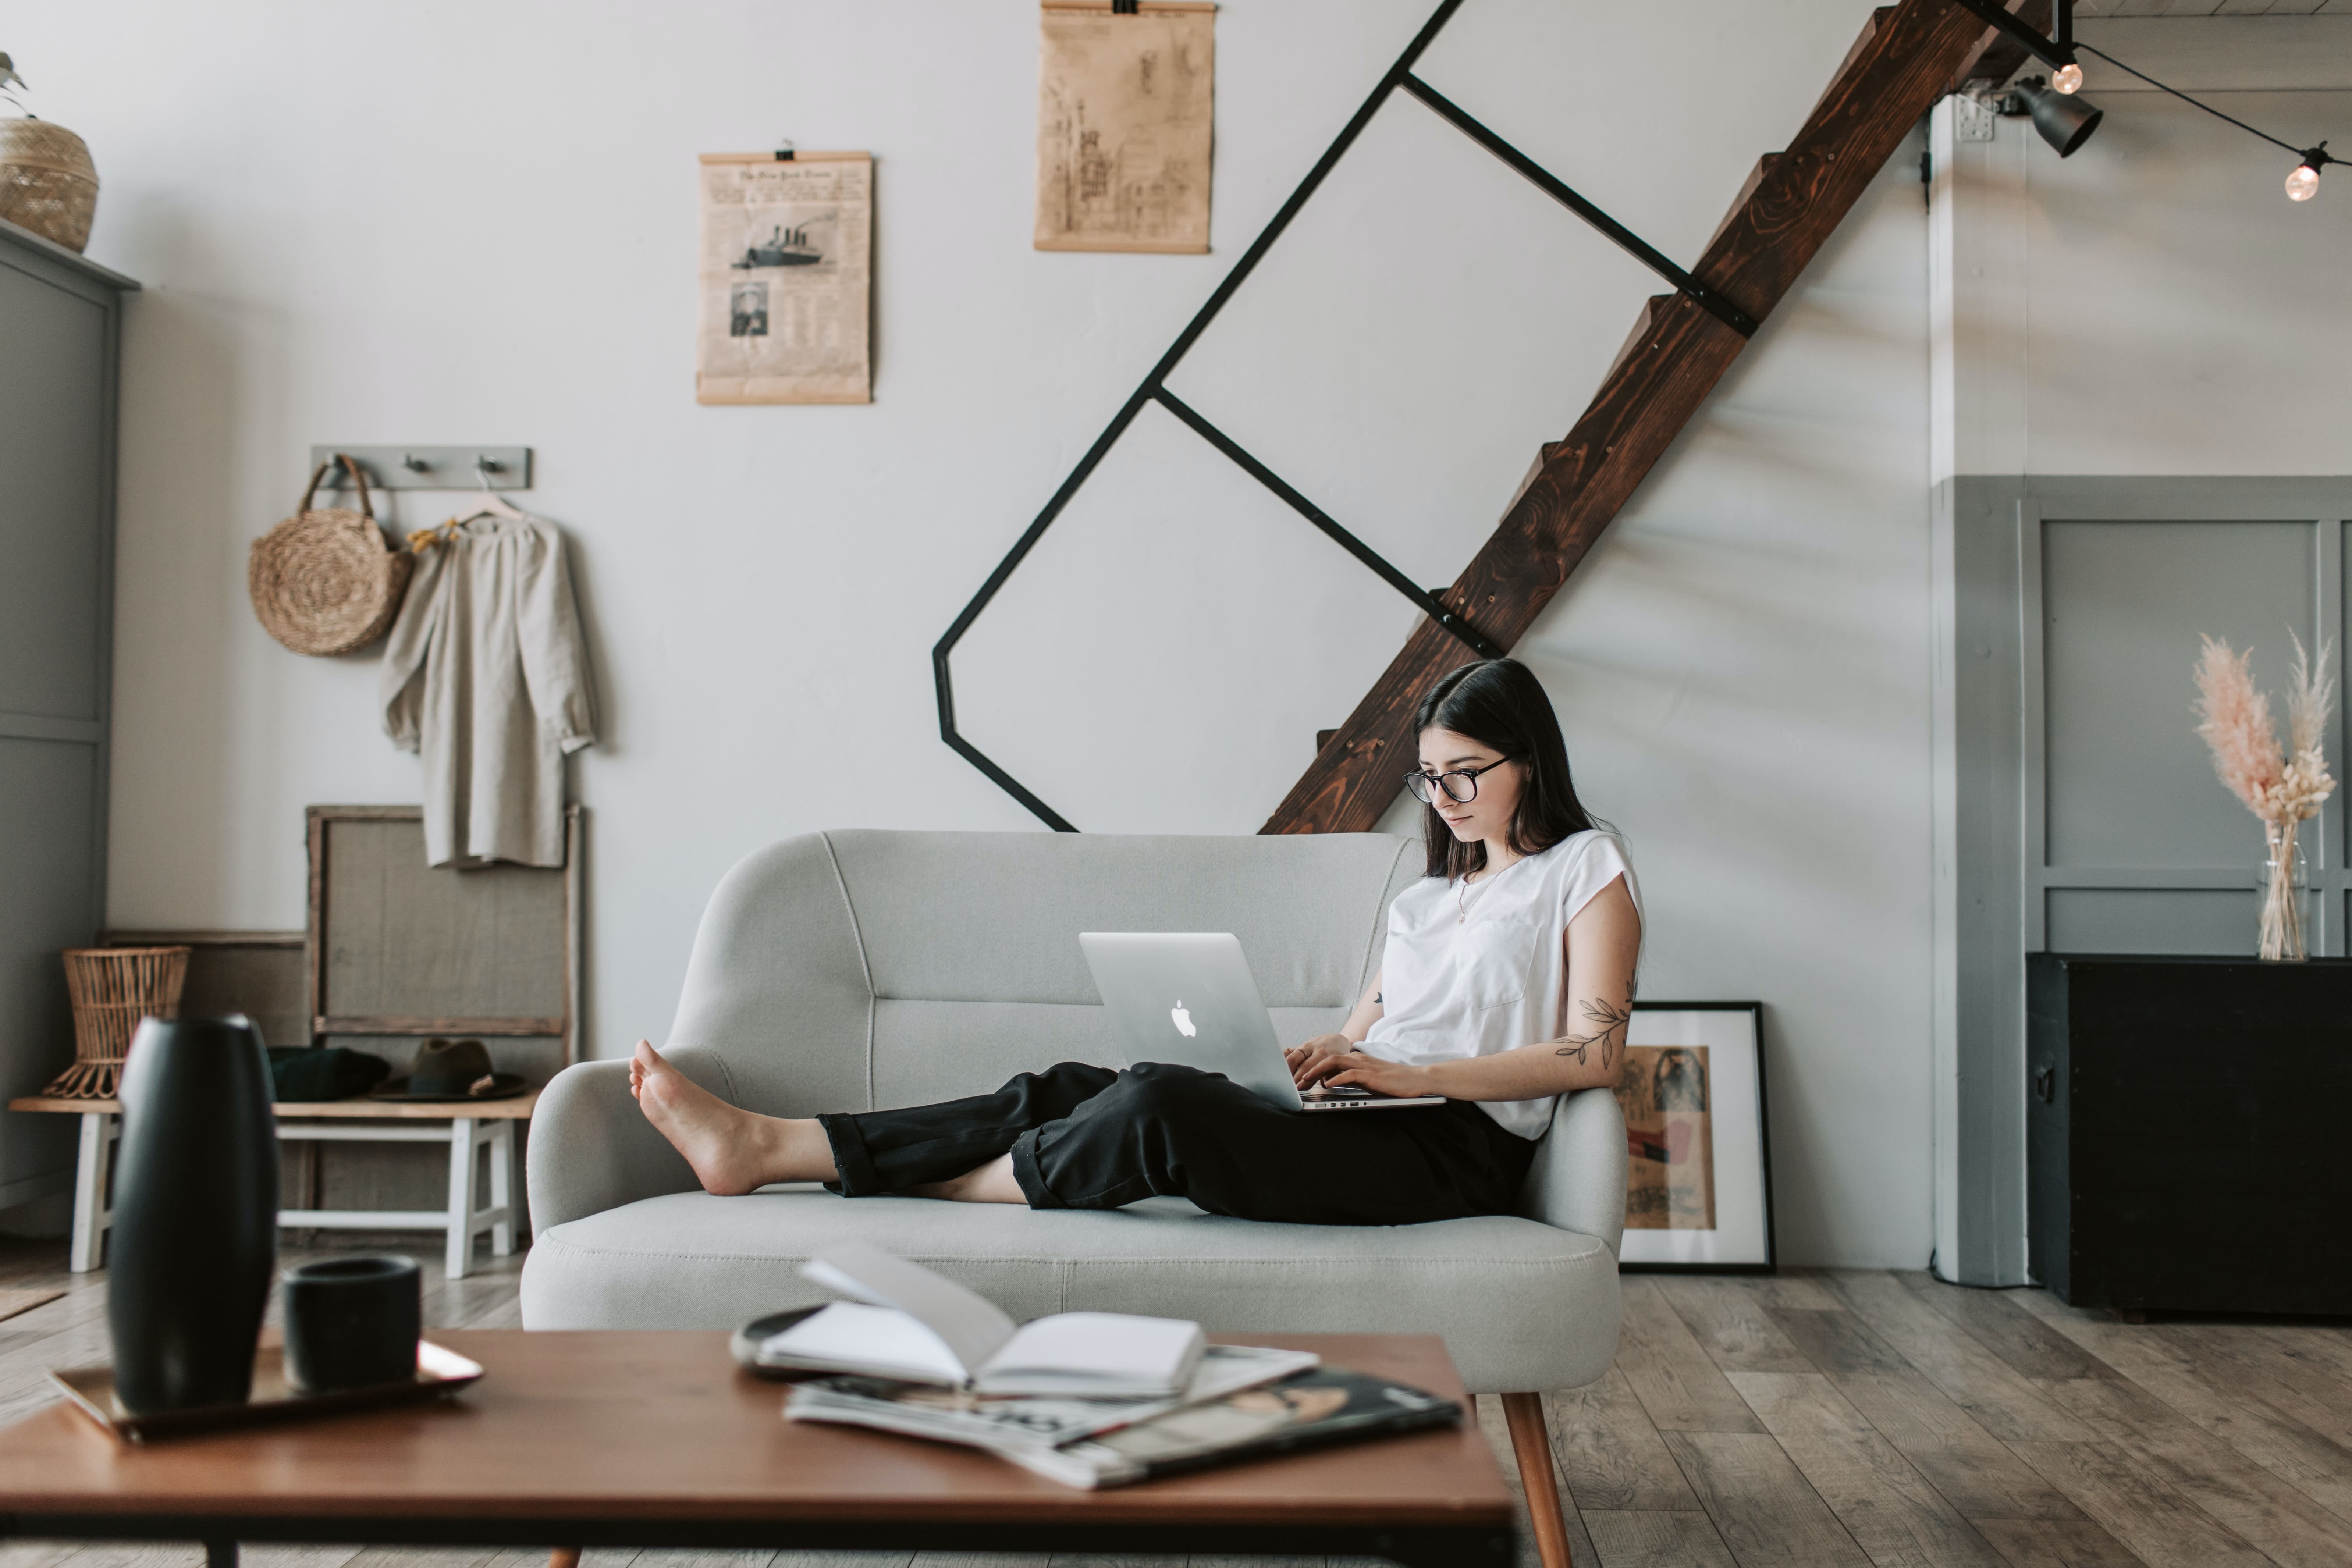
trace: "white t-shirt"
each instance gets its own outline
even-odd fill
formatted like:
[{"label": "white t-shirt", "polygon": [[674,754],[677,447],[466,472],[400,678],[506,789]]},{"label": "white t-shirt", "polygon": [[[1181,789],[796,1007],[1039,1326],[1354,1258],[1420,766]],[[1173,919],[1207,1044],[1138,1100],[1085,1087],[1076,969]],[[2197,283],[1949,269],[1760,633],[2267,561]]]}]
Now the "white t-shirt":
[{"label": "white t-shirt", "polygon": [[[1469,884],[1433,876],[1409,886],[1391,901],[1381,974],[1382,1014],[1360,1048],[1381,1059],[1417,1066],[1500,1053],[1565,1035],[1568,967],[1564,932],[1584,906],[1621,874],[1639,912],[1640,892],[1622,845],[1613,835],[1597,829],[1582,832]],[[1549,1128],[1557,1096],[1528,1100],[1476,1102],[1503,1127],[1526,1139],[1540,1138]]]}]

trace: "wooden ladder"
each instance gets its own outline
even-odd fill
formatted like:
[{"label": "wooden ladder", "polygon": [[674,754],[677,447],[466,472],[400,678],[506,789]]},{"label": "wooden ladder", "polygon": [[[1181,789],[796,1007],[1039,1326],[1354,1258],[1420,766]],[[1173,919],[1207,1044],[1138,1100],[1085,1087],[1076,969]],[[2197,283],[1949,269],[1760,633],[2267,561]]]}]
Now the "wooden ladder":
[{"label": "wooden ladder", "polygon": [[[1492,643],[1508,648],[1523,636],[1709,394],[1748,340],[1685,292],[1651,298],[1591,404],[1564,439],[1545,447],[1494,533],[1438,602]],[[1769,315],[1916,122],[1978,64],[1999,36],[1953,0],[1908,0],[1876,11],[1788,150],[1763,157],[1692,272],[1701,285],[1759,322]],[[1366,831],[1386,812],[1414,754],[1412,719],[1420,698],[1437,678],[1478,656],[1458,635],[1426,618],[1263,826],[1263,833]],[[2011,5],[2030,25],[2042,22],[2048,0]]]}]

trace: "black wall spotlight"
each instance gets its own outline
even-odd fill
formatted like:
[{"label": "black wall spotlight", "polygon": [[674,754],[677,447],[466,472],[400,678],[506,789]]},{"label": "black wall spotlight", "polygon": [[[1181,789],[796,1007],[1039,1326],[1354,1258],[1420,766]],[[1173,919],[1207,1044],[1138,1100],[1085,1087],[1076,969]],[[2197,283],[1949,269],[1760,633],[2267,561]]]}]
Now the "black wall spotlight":
[{"label": "black wall spotlight", "polygon": [[2017,82],[2003,110],[2029,114],[2038,133],[2063,158],[2072,155],[2099,126],[2105,112],[2077,95],[2061,92],[2038,76]]}]

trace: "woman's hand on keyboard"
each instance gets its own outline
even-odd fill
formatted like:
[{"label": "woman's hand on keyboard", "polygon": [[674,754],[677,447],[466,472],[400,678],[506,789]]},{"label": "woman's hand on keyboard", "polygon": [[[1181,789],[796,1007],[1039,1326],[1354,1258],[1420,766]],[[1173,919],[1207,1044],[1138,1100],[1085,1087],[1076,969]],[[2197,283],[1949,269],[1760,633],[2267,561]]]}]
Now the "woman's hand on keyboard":
[{"label": "woman's hand on keyboard", "polygon": [[1302,1089],[1317,1085],[1330,1076],[1361,1061],[1355,1042],[1341,1034],[1334,1033],[1318,1037],[1298,1047],[1285,1050],[1286,1060],[1293,1075],[1295,1085]]}]

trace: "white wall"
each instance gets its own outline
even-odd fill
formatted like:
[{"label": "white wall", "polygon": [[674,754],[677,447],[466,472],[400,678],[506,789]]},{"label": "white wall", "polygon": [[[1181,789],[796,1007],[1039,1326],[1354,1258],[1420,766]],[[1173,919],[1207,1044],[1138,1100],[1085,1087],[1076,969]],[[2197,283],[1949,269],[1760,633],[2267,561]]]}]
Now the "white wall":
[{"label": "white wall", "polygon": [[[2345,258],[2352,253],[2352,169],[2331,167],[2314,200],[2290,203],[2282,186],[2297,158],[2092,58],[2083,95],[2106,110],[2102,125],[2071,159],[2057,159],[2021,119],[1999,121],[1994,143],[1959,143],[1951,195],[1963,232],[1947,307],[1957,312],[1960,379],[1969,388],[1937,473],[2071,475],[2312,475],[2352,473],[2352,435],[2343,375],[2352,316]],[[2081,36],[2121,59],[2296,146],[2352,142],[2352,16],[2085,20]]]},{"label": "white wall", "polygon": [[[301,923],[303,805],[415,799],[416,766],[380,735],[371,659],[300,660],[267,641],[243,596],[246,545],[294,502],[310,442],[524,442],[537,448],[535,507],[570,530],[604,684],[604,737],[575,773],[592,817],[591,1032],[600,1052],[665,1028],[701,902],[728,863],[781,835],[855,825],[1026,829],[1033,821],[936,739],[928,647],[1424,16],[1424,0],[1230,0],[1219,15],[1214,252],[1207,258],[1040,255],[1029,250],[1035,13],[1024,4],[297,4],[191,8],[151,1],[18,15],[8,44],[52,115],[89,138],[106,181],[91,255],[142,279],[126,348],[110,921],[131,927],[285,928]],[[1631,835],[1653,919],[1646,995],[1767,1001],[1784,1258],[1917,1266],[1929,1236],[1925,224],[1909,144],[1520,650],[1552,687],[1589,800]],[[1412,105],[1392,107],[1174,381],[1177,390],[1424,581],[1446,582],[1490,526],[1536,448],[1572,421],[1652,281]],[[1139,429],[970,639],[957,670],[966,730],[1084,827],[1251,831],[1403,635],[1410,613],[1336,551],[1160,422]],[[1430,79],[1683,260],[1696,253],[1757,156],[1792,132],[1844,54],[1868,0],[1710,0],[1633,8],[1589,0],[1472,0],[1426,66]],[[699,408],[691,402],[695,154],[784,137],[878,153],[877,401],[861,408]],[[446,508],[405,497],[401,524],[437,521]]]}]

